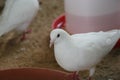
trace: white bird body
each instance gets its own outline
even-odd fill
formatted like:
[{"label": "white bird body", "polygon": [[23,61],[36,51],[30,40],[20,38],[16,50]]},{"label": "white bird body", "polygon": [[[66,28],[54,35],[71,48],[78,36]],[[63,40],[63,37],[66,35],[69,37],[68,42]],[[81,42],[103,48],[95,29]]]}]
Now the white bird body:
[{"label": "white bird body", "polygon": [[32,20],[36,15],[37,11],[38,13],[39,8],[39,4],[38,0],[6,0],[5,7],[1,16],[0,27],[0,36],[14,29],[18,31],[19,32],[21,32],[25,31],[25,30],[29,25]]},{"label": "white bird body", "polygon": [[[70,36],[68,33],[60,29],[56,29],[52,31],[50,37],[51,35],[51,43],[53,40],[54,44],[54,47],[55,57],[59,65],[63,68],[68,71],[77,71],[90,70],[90,76],[92,76],[93,75],[95,66],[101,61],[104,56],[108,54],[115,45],[118,40],[120,37],[120,35],[119,30],[114,30],[107,32],[95,32],[79,34],[75,34]],[[54,37],[58,34],[61,36],[58,39]]]}]

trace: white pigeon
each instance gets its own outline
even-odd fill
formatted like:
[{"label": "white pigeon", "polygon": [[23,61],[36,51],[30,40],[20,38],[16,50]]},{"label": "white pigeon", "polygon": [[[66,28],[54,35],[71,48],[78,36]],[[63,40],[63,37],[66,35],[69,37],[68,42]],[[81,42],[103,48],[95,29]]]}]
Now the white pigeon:
[{"label": "white pigeon", "polygon": [[2,35],[7,33],[11,31],[12,30],[16,30],[16,32],[20,33],[25,32],[27,28],[30,24],[33,19],[36,15],[38,11],[40,6],[39,7],[39,3],[38,0],[6,0],[5,5],[5,7],[0,18],[1,18],[0,21],[0,36],[2,36]]},{"label": "white pigeon", "polygon": [[98,62],[99,63],[101,61],[104,56],[108,54],[115,45],[118,40],[120,37],[120,35],[119,30],[113,30],[106,32],[101,31],[99,32],[95,32],[85,33],[70,35],[65,31],[61,29],[55,29],[51,31],[50,36],[50,48],[54,43],[54,51],[56,60],[59,65],[66,70],[69,71],[77,72],[85,70],[89,70],[89,78],[90,80],[95,71],[95,68]]}]

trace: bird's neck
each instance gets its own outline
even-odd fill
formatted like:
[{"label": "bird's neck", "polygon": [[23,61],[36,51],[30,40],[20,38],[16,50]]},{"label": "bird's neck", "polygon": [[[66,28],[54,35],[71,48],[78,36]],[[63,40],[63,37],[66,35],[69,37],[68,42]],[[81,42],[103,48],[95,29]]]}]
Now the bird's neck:
[{"label": "bird's neck", "polygon": [[63,37],[65,37],[63,39],[67,41],[71,40],[71,37],[69,33],[68,35],[67,31]]},{"label": "bird's neck", "polygon": [[72,40],[71,36],[69,35],[65,36],[62,40],[62,43],[67,44],[71,44]]}]

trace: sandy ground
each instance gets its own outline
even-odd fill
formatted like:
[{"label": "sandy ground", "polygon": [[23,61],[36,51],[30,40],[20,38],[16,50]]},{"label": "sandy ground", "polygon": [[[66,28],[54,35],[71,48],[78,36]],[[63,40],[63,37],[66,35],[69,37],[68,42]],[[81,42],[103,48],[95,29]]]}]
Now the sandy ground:
[{"label": "sandy ground", "polygon": [[[0,69],[8,69],[15,68],[30,67],[45,68],[49,68],[63,70],[57,64],[54,57],[53,48],[51,50],[49,47],[49,33],[51,30],[51,25],[53,20],[58,16],[64,12],[63,0],[41,0],[42,4],[42,9],[38,14],[31,24],[29,28],[33,29],[32,30],[32,33],[28,35],[29,39],[23,42],[15,44],[11,44],[11,39],[13,38],[12,33],[14,32],[10,32],[10,34],[6,34],[6,35],[0,38]],[[106,57],[104,59],[100,64],[98,64],[96,72],[94,76],[95,79],[98,80],[120,80],[120,49],[116,49],[118,50],[114,50]],[[0,3],[0,8],[2,4],[3,6],[3,3]],[[85,72],[80,72],[83,73]],[[83,75],[82,73],[81,75]],[[1,1],[3,0],[0,0]]]}]

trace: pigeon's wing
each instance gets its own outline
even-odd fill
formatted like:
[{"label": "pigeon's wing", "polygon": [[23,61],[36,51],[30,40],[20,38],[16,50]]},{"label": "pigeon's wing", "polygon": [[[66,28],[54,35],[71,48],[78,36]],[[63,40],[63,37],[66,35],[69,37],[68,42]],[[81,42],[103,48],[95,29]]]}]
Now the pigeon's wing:
[{"label": "pigeon's wing", "polygon": [[82,55],[85,60],[84,62],[86,63],[95,64],[101,60],[101,58],[102,58],[109,53],[116,43],[119,38],[118,32],[100,32],[96,33],[92,33],[80,34],[73,35],[71,36],[73,41],[72,47],[74,44],[75,48],[75,51],[79,52],[78,53],[78,55]]},{"label": "pigeon's wing", "polygon": [[79,47],[81,47],[81,44],[83,47],[87,47],[85,48],[89,47],[89,49],[98,49],[98,51],[105,49],[105,51],[109,51],[112,47],[113,49],[113,47],[119,38],[119,34],[118,30],[114,30],[116,31],[104,32],[96,32],[92,33],[80,34],[76,34],[71,36],[73,39],[75,44]]},{"label": "pigeon's wing", "polygon": [[15,0],[13,5],[12,6],[11,10],[9,10],[8,14],[9,12],[9,14],[3,23],[3,24],[0,28],[0,35],[5,33],[2,32],[7,32],[17,27],[17,26],[21,26],[19,25],[26,23],[24,22],[29,22],[29,20],[31,20],[36,14],[39,8],[39,5],[37,0],[28,0],[30,1],[26,0]]}]

